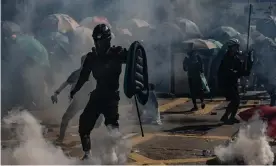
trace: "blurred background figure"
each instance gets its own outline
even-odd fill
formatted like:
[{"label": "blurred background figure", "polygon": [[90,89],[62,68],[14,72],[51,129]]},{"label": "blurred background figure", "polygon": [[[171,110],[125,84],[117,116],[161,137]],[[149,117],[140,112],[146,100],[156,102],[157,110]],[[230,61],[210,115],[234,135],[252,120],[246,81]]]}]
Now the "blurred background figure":
[{"label": "blurred background figure", "polygon": [[188,79],[190,90],[190,96],[191,96],[194,107],[190,110],[193,111],[197,111],[198,109],[196,99],[199,98],[201,102],[201,108],[203,109],[205,108],[204,99],[204,92],[201,78],[201,74],[204,73],[203,66],[203,64],[200,56],[195,51],[191,50],[187,53],[188,55],[189,56],[185,58],[183,62],[183,67],[184,71],[187,71],[188,75]]}]

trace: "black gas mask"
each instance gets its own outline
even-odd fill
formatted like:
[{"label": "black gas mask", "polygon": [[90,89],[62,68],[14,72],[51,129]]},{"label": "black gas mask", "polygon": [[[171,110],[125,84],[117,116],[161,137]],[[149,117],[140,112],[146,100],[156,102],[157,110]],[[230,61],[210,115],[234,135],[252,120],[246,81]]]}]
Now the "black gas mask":
[{"label": "black gas mask", "polygon": [[106,53],[109,48],[111,47],[111,38],[107,38],[99,40],[94,40],[96,48],[96,50],[100,53]]},{"label": "black gas mask", "polygon": [[92,36],[93,37],[97,52],[100,54],[105,54],[110,47],[111,45],[111,32],[109,28],[109,27],[104,24],[99,24],[94,28]]}]

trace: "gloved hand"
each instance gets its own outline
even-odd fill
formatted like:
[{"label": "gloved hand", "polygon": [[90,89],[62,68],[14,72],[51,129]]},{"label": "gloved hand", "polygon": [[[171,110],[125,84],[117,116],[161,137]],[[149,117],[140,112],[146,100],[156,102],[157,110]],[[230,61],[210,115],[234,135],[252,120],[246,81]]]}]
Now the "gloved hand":
[{"label": "gloved hand", "polygon": [[58,94],[56,92],[55,94],[51,96],[51,99],[53,103],[54,104],[58,102],[58,96],[57,98]]}]

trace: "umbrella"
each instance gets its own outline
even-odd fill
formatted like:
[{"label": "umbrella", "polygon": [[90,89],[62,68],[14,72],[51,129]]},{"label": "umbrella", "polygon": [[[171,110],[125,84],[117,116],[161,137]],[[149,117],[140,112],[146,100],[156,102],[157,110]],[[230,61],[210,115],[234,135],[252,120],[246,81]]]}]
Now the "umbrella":
[{"label": "umbrella", "polygon": [[70,50],[69,41],[68,37],[63,34],[59,32],[52,32],[47,36],[39,36],[39,39],[43,45],[47,48],[48,52],[52,55],[55,55],[61,57],[68,57],[70,54]]},{"label": "umbrella", "polygon": [[216,49],[217,47],[218,46],[214,43],[208,40],[198,39],[192,39],[188,40],[183,42],[183,43],[186,47],[186,48],[190,46],[192,46],[192,49],[196,50],[205,49],[209,50],[212,49]]},{"label": "umbrella", "polygon": [[203,37],[203,36],[198,27],[195,23],[190,20],[183,18],[177,18],[176,20],[176,24],[181,28],[182,32],[186,34],[187,37],[192,38],[199,38]]},{"label": "umbrella", "polygon": [[222,48],[223,44],[218,41],[212,39],[208,39],[208,41],[210,41],[214,43],[217,47],[217,48],[221,49],[219,48]]},{"label": "umbrella", "polygon": [[44,66],[49,66],[48,52],[47,51],[45,47],[37,40],[32,36],[26,35],[18,35],[14,38],[15,42],[11,47],[12,47],[11,50],[12,51],[11,55],[13,56],[14,60],[20,62],[20,57],[28,57],[30,58],[39,65]]},{"label": "umbrella", "polygon": [[1,24],[1,32],[4,38],[4,36],[9,36],[9,35],[11,36],[13,34],[19,33],[21,32],[21,28],[16,23],[8,21],[2,21]]},{"label": "umbrella", "polygon": [[271,38],[275,38],[276,36],[276,30],[275,32],[276,26],[276,17],[274,16],[269,16],[268,18],[264,19],[259,19],[256,24],[256,30],[257,30],[266,36]]},{"label": "umbrella", "polygon": [[112,28],[111,25],[106,17],[100,16],[95,16],[93,17],[88,17],[84,19],[80,22],[80,25],[91,29],[93,30],[96,25],[101,24],[105,24],[111,28]]},{"label": "umbrella", "polygon": [[117,24],[117,28],[124,29],[128,29],[131,33],[134,38],[139,41],[143,41],[147,40],[150,33],[152,29],[154,29],[149,23],[143,20],[135,18],[122,22],[116,23]]},{"label": "umbrella", "polygon": [[131,44],[131,40],[133,36],[133,34],[128,30],[130,29],[124,28],[116,28],[115,30],[116,36],[115,40],[112,41],[116,42],[113,44],[118,45],[120,45],[127,46]]},{"label": "umbrella", "polygon": [[72,48],[71,47],[73,55],[78,55],[83,56],[81,55],[87,54],[87,52],[91,51],[91,49],[94,45],[93,39],[92,36],[92,30],[88,28],[81,26],[77,28],[73,31],[73,34],[71,38],[70,39],[70,44]]},{"label": "umbrella", "polygon": [[50,63],[51,63],[51,67],[53,70],[54,71],[60,71],[62,66],[61,64],[62,64],[71,60],[71,46],[69,42],[69,38],[66,35],[59,32],[52,32],[46,36],[39,36],[39,39],[41,42],[46,48],[48,50]]},{"label": "umbrella", "polygon": [[54,14],[47,16],[41,23],[41,28],[45,29],[51,32],[56,32],[56,31],[60,32],[65,33],[72,31],[78,27],[79,25],[74,19],[69,16],[65,14]]},{"label": "umbrella", "polygon": [[117,34],[122,35],[126,35],[131,37],[132,35],[132,33],[128,30],[130,29],[124,28],[117,28]]},{"label": "umbrella", "polygon": [[230,39],[235,37],[236,36],[240,35],[240,33],[238,31],[231,27],[230,27],[223,26],[219,27],[213,30],[209,36],[209,38],[211,38],[219,41],[223,43],[224,43]]},{"label": "umbrella", "polygon": [[[240,34],[236,36],[233,37],[239,40],[240,42],[240,47],[242,51],[246,50],[247,48],[247,34]],[[253,41],[250,35],[249,40],[249,48],[253,43]]]},{"label": "umbrella", "polygon": [[267,130],[267,135],[273,138],[276,138],[276,107],[266,106],[258,106],[244,111],[239,113],[238,116],[244,121],[249,121],[253,116],[257,114],[262,119],[267,122],[268,127]]},{"label": "umbrella", "polygon": [[[162,43],[163,46],[168,44],[169,43],[173,43],[178,44],[184,40],[185,40],[184,35],[181,30],[181,28],[177,25],[173,23],[165,22],[160,25],[159,26],[157,29],[153,30],[153,33],[150,34],[154,37],[147,37],[151,40],[154,40],[150,43]],[[168,33],[169,32],[171,33]]]},{"label": "umbrella", "polygon": [[131,20],[138,28],[147,27],[151,28],[151,25],[147,22],[144,20],[139,19],[135,18],[131,19]]}]

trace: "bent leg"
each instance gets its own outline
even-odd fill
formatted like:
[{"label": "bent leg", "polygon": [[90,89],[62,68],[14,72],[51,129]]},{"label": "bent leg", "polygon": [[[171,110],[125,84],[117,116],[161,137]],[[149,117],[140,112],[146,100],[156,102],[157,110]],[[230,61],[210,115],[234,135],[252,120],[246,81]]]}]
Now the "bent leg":
[{"label": "bent leg", "polygon": [[62,121],[60,127],[60,131],[59,140],[63,141],[62,140],[64,139],[66,130],[70,120],[76,115],[79,110],[78,111],[77,104],[78,104],[74,99],[67,109],[62,118]]},{"label": "bent leg", "polygon": [[90,136],[90,134],[100,114],[100,113],[97,107],[97,102],[93,100],[90,99],[85,108],[83,112],[80,116],[79,121],[79,133],[81,140],[83,151],[88,152],[86,151],[90,151],[91,147]]}]

